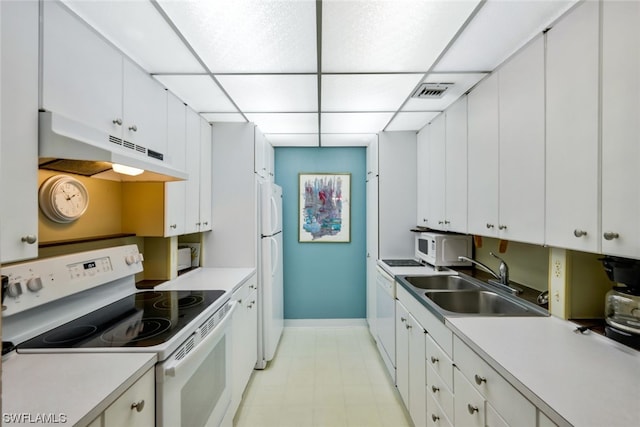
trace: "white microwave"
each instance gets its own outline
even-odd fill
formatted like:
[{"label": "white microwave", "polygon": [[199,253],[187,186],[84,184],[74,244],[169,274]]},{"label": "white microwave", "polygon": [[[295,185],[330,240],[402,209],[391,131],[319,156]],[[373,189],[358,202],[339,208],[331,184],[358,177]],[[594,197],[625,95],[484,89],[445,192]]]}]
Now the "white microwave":
[{"label": "white microwave", "polygon": [[472,257],[472,243],[471,236],[467,235],[424,232],[417,235],[415,239],[415,257],[433,266],[437,269],[442,267],[471,266],[471,263],[467,261],[461,261],[457,258],[460,256]]}]

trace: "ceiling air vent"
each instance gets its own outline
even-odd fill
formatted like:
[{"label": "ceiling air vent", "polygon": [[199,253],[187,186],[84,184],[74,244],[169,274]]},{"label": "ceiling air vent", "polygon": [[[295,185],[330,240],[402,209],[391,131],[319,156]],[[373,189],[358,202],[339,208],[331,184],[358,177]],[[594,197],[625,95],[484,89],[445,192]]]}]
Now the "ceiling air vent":
[{"label": "ceiling air vent", "polygon": [[418,88],[412,95],[412,98],[427,99],[437,99],[442,98],[449,87],[453,86],[453,83],[422,83]]}]

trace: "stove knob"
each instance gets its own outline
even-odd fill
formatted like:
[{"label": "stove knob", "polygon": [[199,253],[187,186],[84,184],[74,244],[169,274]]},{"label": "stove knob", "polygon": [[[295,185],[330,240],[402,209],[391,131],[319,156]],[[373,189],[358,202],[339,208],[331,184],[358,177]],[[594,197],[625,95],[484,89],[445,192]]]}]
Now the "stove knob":
[{"label": "stove knob", "polygon": [[42,281],[40,277],[32,277],[34,278],[30,278],[27,282],[27,286],[28,290],[32,292],[36,292],[40,291],[43,287]]},{"label": "stove knob", "polygon": [[7,291],[8,295],[13,298],[17,298],[23,293],[22,288],[20,282],[10,282],[8,286]]}]

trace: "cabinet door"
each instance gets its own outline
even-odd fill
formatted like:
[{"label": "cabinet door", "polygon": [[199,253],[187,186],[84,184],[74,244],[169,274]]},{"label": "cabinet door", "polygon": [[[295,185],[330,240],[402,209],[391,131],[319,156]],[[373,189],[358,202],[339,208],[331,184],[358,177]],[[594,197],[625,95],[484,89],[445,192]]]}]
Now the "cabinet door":
[{"label": "cabinet door", "polygon": [[445,224],[445,190],[446,181],[445,168],[446,156],[445,152],[446,148],[446,114],[441,114],[432,121],[429,127],[429,160],[428,164],[429,182],[429,215],[430,223],[429,227],[439,230],[446,230],[448,224]]},{"label": "cabinet door", "polygon": [[123,140],[136,144],[135,150],[145,154],[150,150],[160,155],[163,159],[167,154],[167,91],[156,81],[130,61],[124,59],[123,74]]},{"label": "cabinet door", "polygon": [[603,13],[602,123],[602,252],[607,254],[631,257],[635,258],[640,257],[640,219],[640,123],[638,119],[640,115],[640,2],[603,2]]},{"label": "cabinet door", "polygon": [[2,57],[0,74],[2,93],[1,103],[0,144],[0,193],[4,203],[0,211],[0,262],[9,262],[38,257],[38,247],[36,243],[38,234],[37,173],[38,141],[37,137],[38,121],[38,2],[0,2],[1,19],[0,28],[0,38]]},{"label": "cabinet door", "polygon": [[268,174],[267,170],[266,147],[264,147],[268,144],[263,134],[258,130],[257,125],[254,130],[255,135],[254,140],[254,172],[259,178],[266,179]]},{"label": "cabinet door", "polygon": [[547,245],[598,253],[600,247],[599,228],[598,178],[599,164],[598,152],[599,36],[599,2],[588,1],[582,3],[547,32],[546,130],[547,134],[546,153],[546,192],[545,237]]},{"label": "cabinet door", "polygon": [[411,314],[409,314],[408,329],[409,341],[408,339],[409,371],[409,412],[415,426],[425,426],[427,409],[426,406],[426,374],[425,351],[425,340],[426,334],[424,329]]},{"label": "cabinet door", "polygon": [[126,391],[108,408],[104,411],[104,427],[151,427],[155,425],[155,384],[154,369],[151,369]]},{"label": "cabinet door", "polygon": [[409,313],[402,303],[396,300],[395,320],[396,332],[396,386],[404,403],[405,407],[409,408],[409,377],[410,373],[409,368],[409,330],[407,327],[409,324]]},{"label": "cabinet door", "polygon": [[[168,163],[177,168],[182,170],[186,170],[186,107],[183,102],[174,95],[168,92],[167,115],[167,133],[168,139],[167,155],[166,159]],[[185,234],[185,226],[186,190],[187,185],[186,181],[165,182],[165,195],[164,208],[165,212],[164,235],[165,237]]]},{"label": "cabinet door", "polygon": [[[123,59],[120,53],[105,41],[64,6],[58,2],[49,1],[42,2],[43,12],[42,77],[42,109],[55,112],[112,135],[122,137],[122,115]],[[109,140],[105,139],[102,145],[110,145]]]},{"label": "cabinet door", "polygon": [[430,197],[429,180],[429,138],[430,124],[417,133],[417,139],[416,151],[417,169],[417,193],[416,197],[417,203],[417,209],[416,222],[418,226],[429,227],[429,201]]},{"label": "cabinet door", "polygon": [[212,229],[212,136],[211,125],[205,120],[201,118],[200,123],[201,130],[200,135],[200,199],[199,203],[200,209],[200,231],[208,231]]},{"label": "cabinet door", "polygon": [[447,230],[466,233],[467,229],[467,98],[463,97],[449,108],[446,112],[446,140],[445,179],[446,183],[445,202],[445,219]]},{"label": "cabinet door", "polygon": [[499,236],[505,239],[541,244],[544,242],[544,108],[544,37],[540,36],[499,70],[499,126],[500,130],[499,161]]},{"label": "cabinet door", "polygon": [[185,215],[185,233],[193,233],[199,231],[200,221],[200,148],[201,143],[200,138],[200,117],[196,112],[187,107],[186,120],[186,170],[189,175],[186,185],[185,198],[186,196]]},{"label": "cabinet door", "polygon": [[468,213],[468,233],[488,236],[497,236],[498,228],[498,195],[499,175],[498,162],[499,144],[498,75],[494,73],[481,83],[468,96]]},{"label": "cabinet door", "polygon": [[367,157],[366,156],[367,170],[367,178],[378,175],[378,167],[379,163],[378,158],[378,141],[377,136],[367,147],[366,151]]},{"label": "cabinet door", "polygon": [[485,427],[485,403],[484,399],[473,387],[466,379],[458,369],[454,369],[454,388],[455,392],[454,405],[454,418],[456,426],[460,426]]}]

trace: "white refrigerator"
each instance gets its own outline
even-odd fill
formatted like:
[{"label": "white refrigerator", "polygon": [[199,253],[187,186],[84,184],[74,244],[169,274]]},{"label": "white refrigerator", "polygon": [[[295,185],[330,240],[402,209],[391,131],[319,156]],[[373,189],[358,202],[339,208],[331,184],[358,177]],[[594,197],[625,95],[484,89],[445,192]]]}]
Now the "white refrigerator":
[{"label": "white refrigerator", "polygon": [[284,320],[283,279],[282,212],[282,188],[270,182],[261,182],[260,187],[260,214],[259,277],[258,296],[259,300],[258,329],[258,359],[256,369],[264,369],[269,361],[273,359],[283,330]]}]

